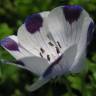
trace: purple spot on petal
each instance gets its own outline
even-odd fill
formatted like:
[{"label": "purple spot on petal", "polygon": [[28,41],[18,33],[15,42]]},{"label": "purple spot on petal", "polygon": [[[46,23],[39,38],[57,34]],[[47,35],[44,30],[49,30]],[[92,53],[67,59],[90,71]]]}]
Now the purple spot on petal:
[{"label": "purple spot on petal", "polygon": [[25,25],[27,30],[31,33],[35,33],[36,31],[40,30],[40,27],[42,27],[43,21],[43,19],[40,14],[33,14],[29,16],[28,16],[25,21]]},{"label": "purple spot on petal", "polygon": [[43,75],[44,79],[45,78],[49,75],[50,75],[54,66],[59,63],[62,58],[62,54],[58,59],[54,61],[51,65],[45,72]]},{"label": "purple spot on petal", "polygon": [[15,51],[19,51],[18,46],[18,44],[12,39],[7,37],[7,38],[4,39],[0,41],[0,45],[8,49],[8,50]]},{"label": "purple spot on petal", "polygon": [[87,35],[87,43],[91,43],[90,42],[92,39],[93,35],[94,23],[92,21],[89,25]]},{"label": "purple spot on petal", "polygon": [[82,12],[82,8],[80,6],[76,6],[75,4],[75,6],[69,5],[70,6],[67,5],[63,7],[63,10],[65,17],[66,20],[69,21],[70,24],[76,20],[78,20],[79,17],[81,12]]}]

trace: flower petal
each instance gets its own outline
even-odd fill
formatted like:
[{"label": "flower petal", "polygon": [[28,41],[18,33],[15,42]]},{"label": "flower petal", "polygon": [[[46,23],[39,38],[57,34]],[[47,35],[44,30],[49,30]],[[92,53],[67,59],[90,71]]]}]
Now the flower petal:
[{"label": "flower petal", "polygon": [[[7,49],[11,51],[19,51],[19,49],[15,36],[12,36],[11,37],[7,37],[4,39],[0,41],[0,45]],[[13,41],[12,37],[15,39]]]},{"label": "flower petal", "polygon": [[60,75],[64,74],[69,73],[69,69],[73,63],[74,62],[77,51],[77,45],[73,45],[71,46],[67,49],[65,51],[63,55],[62,54],[60,59],[59,57],[59,60],[55,62],[50,66],[48,68],[43,75],[44,78],[47,78],[45,77],[49,78],[53,78],[59,75]]},{"label": "flower petal", "polygon": [[82,42],[85,38],[84,45],[87,38],[86,35],[87,35],[88,29],[90,22],[92,22],[92,20],[88,14],[84,9],[79,6],[74,5],[70,6],[66,5],[65,6],[61,6],[54,9],[50,12],[47,19],[49,31],[50,31],[55,40],[55,41],[59,41],[62,47],[64,48],[64,47],[69,45],[70,47],[70,44],[77,43],[79,42],[80,43],[79,47],[82,45],[80,44],[84,42]]},{"label": "flower petal", "polygon": [[[86,49],[88,42],[89,44],[93,31],[92,33],[93,28],[93,20],[89,17],[85,11],[83,11],[82,14],[83,18],[85,16],[85,19],[83,19],[84,21],[85,22],[81,23],[82,25],[81,34],[78,35],[79,41],[77,38],[78,42],[78,46],[77,53],[75,60],[75,61],[71,67],[71,71],[75,73],[79,72],[81,72],[79,71],[84,69],[84,63],[86,56]],[[89,38],[88,34],[89,35],[90,33],[90,40]],[[92,25],[90,25],[91,23]]]},{"label": "flower petal", "polygon": [[77,55],[74,61],[74,62],[70,68],[70,71],[73,73],[78,73],[82,71],[85,67],[85,63],[84,65],[86,57],[86,51],[84,50],[80,53],[82,54]]},{"label": "flower petal", "polygon": [[67,28],[64,24],[65,21],[66,23],[66,19],[64,22],[64,18],[63,13],[61,7],[56,7],[58,8],[53,9],[49,14],[46,21],[47,23],[49,32],[53,35],[52,36],[54,39],[57,45],[58,45],[58,41],[59,43],[60,47],[61,45],[61,49],[62,49],[66,47],[65,42],[64,38],[65,40],[64,36],[64,32],[65,30],[64,26]]},{"label": "flower petal", "polygon": [[34,14],[30,16],[26,19],[24,24],[19,28],[18,33],[18,39],[21,45],[28,50],[28,51],[36,56],[42,57],[46,59],[51,62],[53,62],[51,61],[55,59],[53,58],[57,58],[56,56],[58,55],[56,49],[54,42],[48,38],[47,34],[48,36],[48,34],[46,26],[46,22],[45,21],[46,17],[43,16],[47,16],[43,13],[37,13],[39,14]]},{"label": "flower petal", "polygon": [[20,45],[19,45],[17,37],[14,35],[11,36],[7,37],[4,39],[0,41],[0,45],[6,50],[15,58],[18,60],[25,57],[30,56],[34,56],[31,54]]},{"label": "flower petal", "polygon": [[4,64],[9,64],[14,65],[18,67],[27,69],[27,68],[23,62],[19,61],[21,58],[32,56],[30,57],[34,56],[31,54],[26,50],[19,44],[18,45],[18,40],[16,36],[14,35],[10,35],[12,36],[9,36],[4,39],[0,41],[0,45],[7,51],[15,58],[16,58],[16,61],[4,61],[3,59]]},{"label": "flower petal", "polygon": [[[86,49],[87,45],[90,41],[88,34],[89,35],[90,33],[90,38],[91,38],[93,31],[92,33],[93,28],[93,21],[89,16],[85,10],[82,12],[82,16],[80,17],[82,17],[80,22],[81,22],[82,25],[81,30],[82,31],[79,30],[78,32],[80,33],[81,32],[82,33],[77,35],[77,37],[80,39],[77,39],[78,43],[77,41],[78,45],[77,54],[74,62],[72,66],[71,67],[71,72],[78,73],[76,72],[80,72],[80,70],[83,70],[85,65],[84,66],[84,62],[86,57]],[[91,23],[92,25],[90,25]]]},{"label": "flower petal", "polygon": [[44,72],[49,66],[49,64],[47,60],[46,59],[34,56],[35,57],[29,57],[23,58],[19,61],[21,61],[28,67],[30,71],[37,75],[42,75]]}]

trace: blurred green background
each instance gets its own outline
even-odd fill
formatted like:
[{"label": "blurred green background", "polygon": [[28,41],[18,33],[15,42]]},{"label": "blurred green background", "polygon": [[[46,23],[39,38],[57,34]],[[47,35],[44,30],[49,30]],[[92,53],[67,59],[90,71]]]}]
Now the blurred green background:
[{"label": "blurred green background", "polygon": [[[89,46],[88,45],[87,52],[86,67],[85,71],[79,74],[72,74],[65,77],[63,76],[52,80],[41,88],[34,92],[29,92],[26,90],[26,86],[33,83],[33,82],[38,78],[28,71],[14,67],[14,66],[2,64],[2,58],[8,60],[13,60],[13,57],[6,52],[3,48],[0,48],[0,96],[96,96],[96,32],[94,32],[94,35],[92,41]],[[27,16],[33,13],[49,10],[61,5],[79,5],[83,7],[90,15],[94,20],[95,23],[96,19],[96,0],[0,0],[0,39],[1,39],[12,34],[16,34],[17,32],[18,27],[20,26],[26,17]]]}]

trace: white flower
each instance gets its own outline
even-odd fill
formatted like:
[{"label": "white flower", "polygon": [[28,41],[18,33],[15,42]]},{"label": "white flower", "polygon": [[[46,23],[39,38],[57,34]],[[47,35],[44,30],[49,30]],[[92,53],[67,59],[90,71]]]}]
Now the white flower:
[{"label": "white flower", "polygon": [[25,24],[22,24],[17,33],[17,36],[13,35],[6,38],[1,41],[1,46],[7,50],[15,59],[16,57],[17,62],[16,66],[26,69],[39,76],[40,76],[39,80],[31,86],[30,86],[29,90],[32,91],[36,90],[37,89],[46,83],[51,79],[57,76],[58,76],[69,73],[77,73],[81,71],[84,67],[84,62],[86,55],[86,47],[90,40],[89,38],[91,37],[94,25],[93,21],[85,10],[79,6],[61,6],[54,9],[49,12],[43,12],[35,14],[31,14],[33,15],[27,17],[24,23]]}]

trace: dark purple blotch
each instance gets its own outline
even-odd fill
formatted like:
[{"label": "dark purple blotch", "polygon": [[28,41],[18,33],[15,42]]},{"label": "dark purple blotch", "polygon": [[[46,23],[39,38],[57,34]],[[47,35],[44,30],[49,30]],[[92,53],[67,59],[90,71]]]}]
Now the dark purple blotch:
[{"label": "dark purple blotch", "polygon": [[48,77],[51,73],[53,69],[53,68],[56,64],[60,64],[59,63],[62,58],[62,54],[58,59],[53,62],[45,72],[43,75],[44,78]]},{"label": "dark purple blotch", "polygon": [[77,21],[82,11],[82,8],[80,6],[74,5],[65,5],[63,8],[64,15],[66,20],[71,24],[72,22]]},{"label": "dark purple blotch", "polygon": [[94,23],[92,21],[89,25],[87,35],[87,43],[88,45],[91,41],[93,36],[94,27]]},{"label": "dark purple blotch", "polygon": [[6,38],[0,41],[0,45],[8,49],[8,50],[15,51],[19,51],[18,45],[13,39],[6,37]]},{"label": "dark purple blotch", "polygon": [[42,27],[43,21],[43,19],[40,14],[33,14],[29,16],[28,16],[25,21],[25,26],[28,32],[32,33],[36,33],[35,32],[40,30],[40,27]]}]

